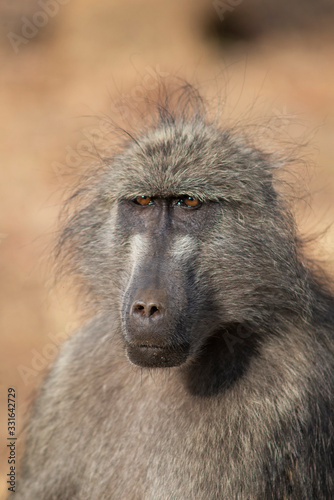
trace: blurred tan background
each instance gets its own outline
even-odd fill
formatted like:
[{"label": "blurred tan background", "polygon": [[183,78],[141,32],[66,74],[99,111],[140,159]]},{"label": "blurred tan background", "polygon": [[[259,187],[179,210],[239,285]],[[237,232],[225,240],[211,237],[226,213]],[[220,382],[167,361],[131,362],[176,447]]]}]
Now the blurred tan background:
[{"label": "blurred tan background", "polygon": [[[279,126],[274,125],[269,135],[275,143],[282,127],[293,144],[309,143],[301,151],[304,163],[311,165],[305,177],[312,195],[299,212],[300,224],[304,233],[321,231],[334,222],[334,32],[333,1],[302,0],[290,1],[240,0],[171,0],[167,2],[148,0],[15,0],[0,0],[0,370],[0,499],[6,495],[7,454],[7,389],[14,386],[17,396],[17,452],[22,450],[20,436],[28,404],[47,367],[58,351],[59,342],[75,328],[78,318],[70,289],[60,288],[51,292],[52,263],[50,257],[65,178],[60,174],[67,168],[73,172],[85,162],[92,120],[86,116],[107,114],[116,120],[118,112],[129,113],[143,102],[143,95],[156,90],[158,79],[166,81],[175,74],[198,84],[209,99],[222,95],[225,119],[260,123],[272,115]],[[334,261],[334,230],[330,226],[313,251],[326,261],[330,271]],[[96,135],[102,134],[101,122],[97,118]]]}]

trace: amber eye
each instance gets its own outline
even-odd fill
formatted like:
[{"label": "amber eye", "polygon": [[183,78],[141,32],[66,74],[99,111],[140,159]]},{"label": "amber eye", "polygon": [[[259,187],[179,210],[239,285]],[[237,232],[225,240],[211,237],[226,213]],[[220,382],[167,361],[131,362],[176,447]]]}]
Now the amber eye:
[{"label": "amber eye", "polygon": [[189,196],[184,196],[179,200],[178,205],[187,207],[191,208],[195,208],[200,206],[201,204],[200,200],[196,198]]},{"label": "amber eye", "polygon": [[152,205],[153,203],[153,201],[151,197],[147,196],[139,196],[133,201],[136,203],[143,206]]}]

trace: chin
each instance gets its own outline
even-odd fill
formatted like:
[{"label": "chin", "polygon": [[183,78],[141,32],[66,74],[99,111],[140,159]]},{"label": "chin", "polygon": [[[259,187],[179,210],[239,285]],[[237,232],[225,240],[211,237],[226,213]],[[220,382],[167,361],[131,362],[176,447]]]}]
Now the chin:
[{"label": "chin", "polygon": [[132,363],[138,366],[146,368],[155,368],[174,367],[182,365],[188,359],[190,348],[190,344],[180,344],[164,346],[146,345],[138,345],[131,343],[127,343],[126,348],[127,356]]}]

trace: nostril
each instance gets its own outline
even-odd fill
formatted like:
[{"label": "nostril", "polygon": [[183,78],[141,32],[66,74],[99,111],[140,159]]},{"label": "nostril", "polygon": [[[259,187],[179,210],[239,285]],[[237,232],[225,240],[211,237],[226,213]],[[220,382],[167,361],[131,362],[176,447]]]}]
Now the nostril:
[{"label": "nostril", "polygon": [[160,312],[158,307],[155,305],[149,305],[148,308],[148,316],[150,317]]},{"label": "nostril", "polygon": [[134,303],[133,311],[134,313],[138,313],[142,315],[145,315],[146,311],[145,310],[145,304],[141,303],[136,303],[135,305]]},{"label": "nostril", "polygon": [[138,301],[133,304],[132,310],[132,314],[138,317],[147,318],[157,317],[162,314],[162,310],[159,304],[153,303],[147,303],[142,301]]}]

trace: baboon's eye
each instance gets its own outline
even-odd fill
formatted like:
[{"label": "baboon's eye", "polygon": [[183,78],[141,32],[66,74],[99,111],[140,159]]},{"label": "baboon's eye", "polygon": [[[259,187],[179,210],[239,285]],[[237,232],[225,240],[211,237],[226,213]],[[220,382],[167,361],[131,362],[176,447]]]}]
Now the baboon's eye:
[{"label": "baboon's eye", "polygon": [[187,196],[184,196],[177,201],[177,205],[189,208],[199,208],[202,204],[199,199],[189,196],[185,195]]},{"label": "baboon's eye", "polygon": [[143,206],[153,205],[154,203],[151,197],[143,195],[144,196],[139,196],[133,200],[134,202],[135,203],[140,205]]}]

